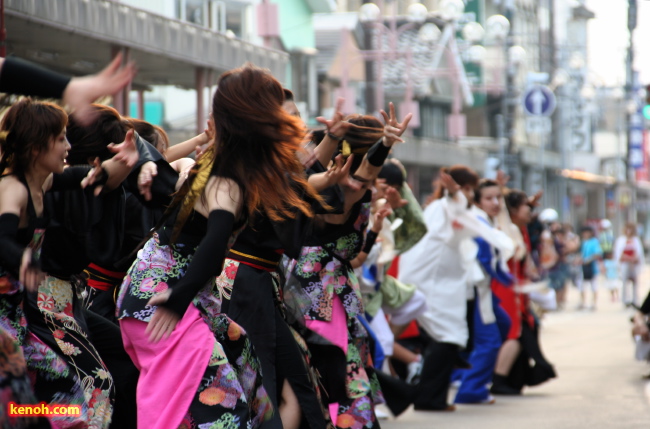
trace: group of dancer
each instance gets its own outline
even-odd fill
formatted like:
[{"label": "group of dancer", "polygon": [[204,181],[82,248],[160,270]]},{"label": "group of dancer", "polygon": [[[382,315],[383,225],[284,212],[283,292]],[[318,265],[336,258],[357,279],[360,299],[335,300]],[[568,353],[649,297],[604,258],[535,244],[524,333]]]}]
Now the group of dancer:
[{"label": "group of dancer", "polygon": [[[518,285],[536,279],[526,228],[533,202],[521,191],[505,190],[506,180],[482,180],[468,167],[456,166],[441,172],[437,194],[423,212],[406,183],[404,168],[389,155],[393,146],[402,141],[412,115],[399,120],[392,105],[381,121],[371,115],[342,115],[340,100],[331,119],[319,118],[325,130],[308,133],[289,92],[266,70],[249,65],[223,73],[214,94],[210,118],[204,134],[170,147],[165,130],[90,101],[123,88],[134,75],[133,65],[122,66],[118,57],[100,75],[69,79],[13,58],[0,64],[0,91],[35,97],[60,98],[74,109],[69,115],[56,104],[23,97],[10,107],[0,125],[0,305],[2,425],[6,427],[99,428],[379,428],[375,406],[383,401],[397,415],[412,403],[420,410],[452,410],[447,394],[453,377],[461,381],[456,403],[493,403],[492,393],[518,394],[524,385],[534,385],[555,375],[538,348],[536,319]],[[7,415],[7,404],[79,405],[81,414],[30,418]],[[401,341],[403,332],[416,319],[424,342]],[[411,373],[400,379],[400,361]]]}]

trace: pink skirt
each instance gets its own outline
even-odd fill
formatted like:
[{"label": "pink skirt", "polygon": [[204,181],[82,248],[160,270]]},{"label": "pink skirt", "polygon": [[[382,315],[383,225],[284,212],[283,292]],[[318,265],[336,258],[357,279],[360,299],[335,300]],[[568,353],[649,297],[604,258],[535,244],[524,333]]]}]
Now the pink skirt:
[{"label": "pink skirt", "polygon": [[140,372],[137,390],[138,429],[165,429],[178,427],[187,413],[210,359],[215,343],[215,337],[195,306],[191,304],[183,317],[179,322],[170,337],[155,343],[149,342],[149,335],[145,333],[148,324],[132,318],[119,320],[125,349]]}]

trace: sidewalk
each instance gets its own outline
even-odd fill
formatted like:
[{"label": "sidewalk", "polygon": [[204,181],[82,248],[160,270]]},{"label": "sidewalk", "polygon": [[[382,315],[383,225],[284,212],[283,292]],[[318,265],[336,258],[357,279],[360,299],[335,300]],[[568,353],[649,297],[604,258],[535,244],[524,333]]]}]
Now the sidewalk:
[{"label": "sidewalk", "polygon": [[[608,292],[601,285],[598,311],[575,310],[578,303],[578,293],[573,287],[570,291],[567,309],[561,312],[546,314],[542,322],[541,343],[546,356],[556,369],[559,377],[540,386],[526,389],[521,397],[498,397],[495,405],[460,405],[455,412],[418,412],[411,409],[396,419],[382,420],[381,425],[386,429],[452,428],[457,429],[585,429],[650,429],[650,382],[641,376],[650,373],[650,365],[634,360],[634,348],[630,332],[631,325],[629,319],[634,312],[624,309],[620,302],[612,303]],[[646,269],[641,279],[640,298],[645,298],[650,284],[650,269]]]}]

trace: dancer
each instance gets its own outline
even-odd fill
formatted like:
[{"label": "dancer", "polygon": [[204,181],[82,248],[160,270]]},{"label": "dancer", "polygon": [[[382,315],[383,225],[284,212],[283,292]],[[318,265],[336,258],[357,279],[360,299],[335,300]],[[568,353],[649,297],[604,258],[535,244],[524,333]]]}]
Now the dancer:
[{"label": "dancer", "polygon": [[[244,229],[229,252],[222,272],[217,281],[222,297],[222,311],[242,326],[250,337],[262,364],[264,386],[279,412],[265,427],[282,427],[289,429],[304,426],[321,429],[327,425],[321,405],[317,375],[309,365],[310,358],[304,341],[288,323],[302,316],[299,308],[294,308],[294,298],[302,292],[295,289],[280,290],[283,280],[278,266],[282,256],[293,259],[299,258],[304,236],[309,234],[313,227],[313,218],[297,211],[294,219],[273,220],[263,212]],[[348,183],[353,156],[343,164],[343,157],[339,155],[330,169],[325,169],[319,160],[331,159],[337,143],[335,132],[342,134],[348,126],[343,121],[343,117],[337,109],[331,121],[322,120],[330,126],[330,136],[325,136],[314,150],[313,160],[308,156],[302,158],[314,163],[308,168],[309,182],[318,192],[326,192],[340,183]],[[306,193],[302,198],[311,204],[314,213],[327,213],[320,200],[315,200]],[[285,89],[284,109],[293,116],[299,117],[292,108],[291,92]],[[289,303],[285,302],[284,296],[290,297]]]},{"label": "dancer", "polygon": [[316,367],[323,378],[324,387],[328,394],[327,405],[333,423],[338,427],[377,427],[373,404],[380,399],[378,386],[369,357],[367,332],[358,318],[364,313],[357,279],[350,264],[363,248],[367,254],[377,238],[368,234],[364,243],[364,233],[368,224],[371,195],[369,187],[377,176],[393,144],[403,140],[399,137],[405,131],[412,115],[408,114],[402,123],[397,121],[392,102],[389,115],[383,112],[385,126],[372,116],[353,115],[346,119],[352,125],[341,140],[346,154],[354,153],[355,158],[351,168],[352,177],[363,184],[359,190],[343,185],[344,203],[343,214],[331,214],[319,216],[317,229],[307,238],[299,258],[288,265],[292,278],[298,281],[312,301],[305,315],[306,339]]},{"label": "dancer", "polygon": [[474,347],[469,358],[470,368],[463,371],[461,383],[455,399],[455,403],[476,404],[491,404],[495,402],[487,387],[492,378],[498,353],[510,326],[509,316],[500,308],[498,299],[493,296],[490,283],[497,281],[506,286],[512,286],[512,279],[505,264],[514,254],[515,246],[511,238],[495,227],[495,219],[500,214],[502,201],[501,185],[495,181],[484,178],[476,189],[473,210],[480,222],[490,229],[474,239],[478,245],[477,258],[483,271],[485,278],[475,283],[475,299],[473,325]]},{"label": "dancer", "polygon": [[284,97],[281,85],[266,71],[249,65],[225,73],[221,78],[212,103],[216,142],[203,156],[172,202],[169,219],[140,251],[121,288],[117,306],[125,346],[141,372],[138,390],[138,419],[140,425],[155,428],[177,427],[183,422],[192,425],[229,423],[229,427],[257,427],[271,416],[271,401],[262,385],[259,361],[243,328],[220,312],[220,290],[214,286],[214,277],[221,272],[226,253],[239,233],[248,223],[261,219],[262,213],[275,221],[294,218],[297,211],[309,217],[312,208],[302,198],[302,193],[318,200],[318,195],[307,185],[302,168],[295,155],[304,134],[302,124],[281,109]]},{"label": "dancer", "polygon": [[[120,151],[120,155],[95,167],[68,168],[64,170],[64,161],[70,146],[65,136],[67,114],[55,104],[34,102],[27,97],[15,104],[6,115],[0,128],[4,135],[0,142],[3,156],[0,167],[4,175],[0,181],[0,226],[2,240],[0,260],[4,285],[0,302],[0,326],[22,347],[28,368],[34,380],[34,390],[39,401],[81,405],[81,416],[57,416],[51,418],[60,427],[78,426],[107,427],[111,420],[114,392],[112,377],[89,339],[81,307],[75,305],[75,295],[69,283],[54,283],[37,267],[47,221],[43,216],[43,194],[52,191],[77,188],[97,183],[107,189],[115,188],[126,176],[138,157],[130,135],[127,139],[127,143],[111,149]],[[102,187],[97,187],[93,193],[99,193]],[[23,286],[29,291],[25,295]]]},{"label": "dancer", "polygon": [[427,309],[417,320],[429,341],[423,353],[424,362],[414,401],[415,410],[444,411],[453,411],[455,407],[447,403],[451,374],[460,349],[466,346],[469,334],[466,319],[468,287],[472,284],[474,257],[461,250],[464,243],[468,243],[475,234],[473,230],[464,227],[461,218],[467,219],[471,216],[469,210],[474,198],[474,191],[479,179],[474,171],[464,165],[456,165],[441,172],[439,184],[429,204],[423,212],[428,231],[424,238],[408,251],[401,255],[399,263],[399,281],[415,284],[426,297]]}]

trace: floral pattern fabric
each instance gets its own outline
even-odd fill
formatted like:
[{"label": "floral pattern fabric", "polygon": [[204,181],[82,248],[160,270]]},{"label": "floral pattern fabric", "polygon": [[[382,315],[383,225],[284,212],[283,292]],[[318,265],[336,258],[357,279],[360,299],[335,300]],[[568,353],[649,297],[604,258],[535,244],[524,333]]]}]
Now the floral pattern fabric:
[{"label": "floral pattern fabric", "polygon": [[[256,268],[237,260],[226,258],[222,272],[216,279],[216,285],[222,300],[231,300],[234,289],[240,288],[238,292],[252,293],[260,288],[270,288],[272,293],[272,299],[259,301],[265,305],[272,306],[278,309],[283,319],[286,320],[288,310],[285,306],[283,291],[281,287],[281,274],[277,271],[269,271]],[[318,373],[311,362],[311,355],[304,339],[293,327],[288,326],[289,332],[298,347],[300,361],[306,370],[308,383],[313,391],[306,389],[302,381],[292,379],[295,375],[290,375],[287,379],[294,389],[301,389],[295,391],[303,414],[307,422],[307,426],[312,428],[333,427],[329,419],[329,412],[321,400],[320,379]],[[249,332],[257,350],[260,353],[272,354],[276,352],[269,347],[267,343],[255,343],[255,328],[249,328]],[[255,321],[269,327],[269,321],[264,317],[258,317],[264,310],[252,308],[248,310],[257,314]],[[267,275],[251,278],[251,271],[259,274],[262,270]],[[286,365],[296,364],[296,360],[288,359]],[[268,333],[259,331],[257,335],[269,337]],[[275,369],[283,363],[276,361]],[[293,381],[298,381],[298,385],[293,385]],[[267,389],[273,388],[267,384]]]},{"label": "floral pattern fabric", "polygon": [[358,281],[349,262],[359,254],[363,244],[365,228],[367,228],[370,214],[370,195],[368,194],[358,203],[356,216],[352,216],[345,224],[335,226],[336,236],[328,235],[321,245],[312,245],[304,247],[298,260],[291,261],[287,267],[290,276],[299,281],[304,290],[311,299],[312,304],[305,315],[304,319],[331,322],[335,295],[339,298],[345,311],[348,333],[348,347],[346,355],[346,379],[345,384],[348,400],[339,402],[337,427],[373,428],[377,424],[372,404],[383,402],[377,379],[373,371],[368,345],[368,333],[357,317],[364,315],[364,310]]},{"label": "floral pattern fabric", "polygon": [[[111,421],[115,392],[111,375],[74,315],[75,298],[72,285],[68,282],[52,277],[46,277],[35,293],[24,293],[23,286],[8,273],[0,269],[0,328],[16,345],[21,347],[37,401],[43,401],[51,404],[81,405],[81,416],[59,416],[51,417],[52,422],[60,428],[107,428]],[[43,237],[43,229],[36,229],[30,246],[37,253]],[[33,315],[28,322],[23,306],[31,306]]]},{"label": "floral pattern fabric", "polygon": [[[213,280],[198,293],[193,302],[216,339],[210,360],[187,413],[180,427],[205,429],[220,428],[228,429],[245,428],[255,428],[270,417],[272,409],[269,399],[262,385],[260,365],[249,339],[243,329],[221,312],[220,294]],[[139,252],[121,287],[117,302],[118,319],[129,317],[148,323],[156,309],[146,304],[154,294],[165,290],[183,277],[192,259],[194,249],[188,249],[181,245],[161,245],[158,235],[154,235]]]},{"label": "floral pattern fabric", "polygon": [[18,429],[25,428],[36,422],[36,418],[10,417],[8,407],[9,402],[14,402],[18,404],[35,404],[37,401],[32,391],[31,384],[27,372],[26,363],[21,349],[11,336],[5,331],[0,328],[0,405],[0,429]]}]

